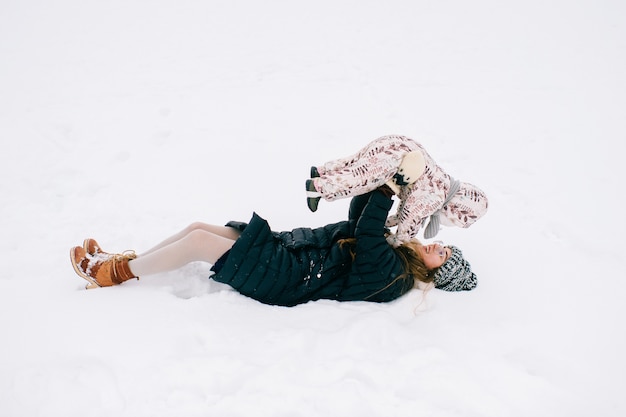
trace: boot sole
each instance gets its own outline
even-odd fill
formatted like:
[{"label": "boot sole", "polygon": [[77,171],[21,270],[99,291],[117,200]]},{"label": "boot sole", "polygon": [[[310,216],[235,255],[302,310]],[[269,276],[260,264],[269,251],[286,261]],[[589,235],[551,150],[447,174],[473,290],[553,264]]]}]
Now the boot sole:
[{"label": "boot sole", "polygon": [[81,278],[85,279],[88,283],[85,288],[87,289],[100,288],[102,287],[94,280],[94,279],[90,277],[82,271],[80,267],[76,264],[75,257],[75,250],[73,247],[70,251],[70,257],[72,265],[75,271]]},{"label": "boot sole", "polygon": [[313,198],[309,197],[308,199],[307,197],[307,205],[310,211],[312,212],[316,212],[318,208],[319,200],[320,202],[320,197],[317,197]]},{"label": "boot sole", "polygon": [[311,212],[316,212],[318,208],[319,203],[321,199],[321,194],[317,191],[315,187],[312,179],[308,179],[305,183],[306,194],[307,198],[307,205]]}]

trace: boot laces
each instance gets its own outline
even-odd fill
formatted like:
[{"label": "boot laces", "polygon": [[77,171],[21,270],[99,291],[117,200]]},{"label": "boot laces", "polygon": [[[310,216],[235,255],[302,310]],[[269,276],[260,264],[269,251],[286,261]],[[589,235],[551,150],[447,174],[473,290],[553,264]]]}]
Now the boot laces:
[{"label": "boot laces", "polygon": [[86,270],[87,273],[90,274],[93,267],[97,265],[108,261],[112,261],[112,272],[117,276],[117,264],[126,259],[131,260],[137,258],[135,251],[131,250],[127,250],[119,254],[106,254],[102,252],[96,252],[94,255],[86,254],[86,256],[89,261]]},{"label": "boot laces", "polygon": [[115,276],[120,276],[118,275],[117,266],[119,264],[121,264],[121,261],[126,260],[132,260],[137,258],[136,252],[132,250],[129,250],[125,251],[120,254],[115,254],[109,259],[112,260],[112,271]]}]

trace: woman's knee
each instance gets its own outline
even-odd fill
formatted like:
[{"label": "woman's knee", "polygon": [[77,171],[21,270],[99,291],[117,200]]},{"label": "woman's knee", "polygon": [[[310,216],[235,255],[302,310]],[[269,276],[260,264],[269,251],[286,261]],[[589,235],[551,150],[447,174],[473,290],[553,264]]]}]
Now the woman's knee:
[{"label": "woman's knee", "polygon": [[215,262],[222,254],[232,247],[234,241],[208,231],[200,229],[197,229],[187,234],[183,240],[184,247],[190,258],[194,260],[199,260],[211,262]]},{"label": "woman's knee", "polygon": [[236,240],[240,236],[241,232],[235,228],[223,226],[218,226],[213,224],[209,224],[201,222],[194,222],[189,225],[185,230],[185,234],[191,233],[195,231],[203,231],[214,234],[227,239]]},{"label": "woman's knee", "polygon": [[185,238],[186,240],[195,245],[204,244],[209,241],[213,235],[205,230],[200,228],[196,228],[189,230]]},{"label": "woman's knee", "polygon": [[204,253],[214,242],[216,236],[209,232],[197,228],[189,231],[186,235],[181,241],[183,244],[186,252],[194,258],[198,258],[198,256]]},{"label": "woman's knee", "polygon": [[207,224],[202,222],[197,221],[188,225],[185,229],[186,234],[188,234],[198,230],[207,230],[208,226]]}]

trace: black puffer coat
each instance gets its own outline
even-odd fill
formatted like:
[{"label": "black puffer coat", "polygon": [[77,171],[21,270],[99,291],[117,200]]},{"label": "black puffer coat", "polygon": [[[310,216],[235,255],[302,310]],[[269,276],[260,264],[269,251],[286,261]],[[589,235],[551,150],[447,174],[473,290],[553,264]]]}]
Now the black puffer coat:
[{"label": "black puffer coat", "polygon": [[[385,221],[393,201],[378,190],[364,195],[354,197],[350,204],[349,220],[327,225],[319,228],[298,228],[291,231],[273,232],[266,221],[254,213],[249,223],[231,222],[227,226],[238,228],[242,233],[229,252],[217,263],[222,265],[212,279],[230,285],[239,292],[263,303],[290,306],[318,299],[331,299],[345,301],[363,300],[381,302],[393,301],[413,288],[413,280],[409,277],[398,278],[404,271],[402,262],[385,238]],[[349,245],[339,246],[338,239],[356,237],[356,243],[352,249],[355,255],[353,261]]]}]

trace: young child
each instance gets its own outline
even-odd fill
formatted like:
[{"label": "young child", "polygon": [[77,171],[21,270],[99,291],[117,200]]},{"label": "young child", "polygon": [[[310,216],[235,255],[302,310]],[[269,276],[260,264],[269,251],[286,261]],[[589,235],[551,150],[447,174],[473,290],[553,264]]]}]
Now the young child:
[{"label": "young child", "polygon": [[[386,223],[387,228],[397,226],[396,233],[389,236],[389,243],[397,246],[415,237],[421,228],[429,220],[423,235],[427,240],[433,237],[439,232],[440,224],[465,228],[470,226],[486,213],[488,206],[487,195],[477,187],[469,183],[457,181],[443,170],[426,151],[422,145],[407,137],[398,135],[387,135],[379,138],[371,142],[352,156],[331,161],[311,168],[311,179],[306,181],[307,201],[310,211],[316,211],[320,198],[330,201],[366,193],[387,183],[395,191],[400,200],[396,214],[389,216]],[[405,172],[411,172],[407,180]]]}]

